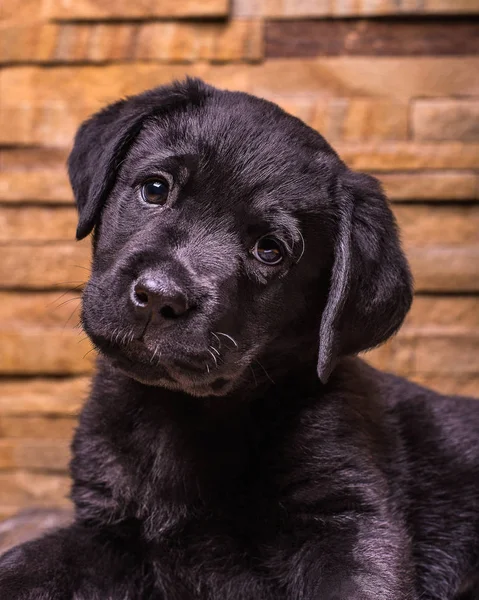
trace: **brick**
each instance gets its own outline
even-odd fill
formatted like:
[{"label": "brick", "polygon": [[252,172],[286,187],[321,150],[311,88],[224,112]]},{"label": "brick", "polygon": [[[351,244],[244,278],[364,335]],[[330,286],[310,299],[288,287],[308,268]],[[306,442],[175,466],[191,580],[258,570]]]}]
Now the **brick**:
[{"label": "brick", "polygon": [[454,377],[459,376],[476,376],[479,372],[479,356],[477,352],[479,341],[479,329],[473,330],[459,328],[455,331],[438,328],[427,333],[424,329],[403,328],[398,335],[384,345],[364,355],[365,359],[378,368],[404,376],[433,375],[438,375]]},{"label": "brick", "polygon": [[63,329],[1,328],[0,333],[0,375],[45,375],[77,375],[91,373],[95,357],[90,341],[81,330]]},{"label": "brick", "polygon": [[470,14],[479,12],[479,7],[476,0],[299,0],[233,0],[233,14],[240,16],[253,16],[260,15],[277,19],[288,19],[292,17],[328,17],[371,16],[432,14]]},{"label": "brick", "polygon": [[41,20],[48,18],[48,0],[7,0],[9,1],[0,3],[0,21],[5,20],[21,21],[28,20]]},{"label": "brick", "polygon": [[457,375],[446,377],[439,375],[416,374],[418,375],[413,375],[412,380],[419,384],[443,394],[470,396],[479,398],[479,375]]},{"label": "brick", "polygon": [[33,293],[25,292],[0,292],[0,327],[21,327],[25,328],[54,327],[58,328],[75,327],[79,324],[81,297],[81,290],[69,292],[37,292]]},{"label": "brick", "polygon": [[439,292],[479,292],[479,245],[475,246],[451,247],[430,247],[426,248],[406,247],[406,253],[410,262],[415,282],[416,291]]},{"label": "brick", "polygon": [[25,245],[7,246],[2,247],[2,260],[0,264],[0,288],[6,289],[10,288],[65,289],[71,288],[85,282],[88,278],[88,273],[84,270],[89,267],[90,259],[90,247],[89,240],[78,243],[67,243],[36,246]]},{"label": "brick", "polygon": [[67,499],[71,485],[70,478],[63,475],[44,474],[31,472],[24,470],[20,470],[10,473],[0,473],[0,505],[13,505],[19,508],[33,505],[44,506],[54,505],[67,507],[70,505]]},{"label": "brick", "polygon": [[76,107],[73,112],[67,102],[58,101],[43,103],[37,106],[33,97],[31,101],[21,101],[12,106],[5,105],[0,107],[0,144],[22,144],[26,145],[43,144],[53,147],[67,147],[71,145],[76,131],[80,123],[84,120],[94,111],[89,107]]},{"label": "brick", "polygon": [[473,200],[478,198],[478,192],[479,188],[477,175],[473,173],[461,172],[433,172],[421,171],[423,172],[393,173],[373,173],[379,178],[383,185],[386,193],[391,200],[443,200],[447,201],[454,200]]},{"label": "brick", "polygon": [[175,0],[138,0],[134,2],[126,0],[67,0],[10,0],[2,5],[0,18],[19,22],[52,19],[77,20],[144,19],[159,17],[173,18],[196,17],[227,17],[229,12],[229,2],[225,0],[183,0],[179,2]]},{"label": "brick", "polygon": [[93,63],[115,61],[147,60],[162,62],[223,61],[256,61],[262,57],[262,23],[258,20],[244,20],[187,23],[177,22],[135,23],[63,23],[59,24],[43,23],[10,23],[2,28],[2,39],[0,43],[0,63],[59,63],[72,62]]},{"label": "brick", "polygon": [[77,213],[74,208],[58,207],[54,208],[48,207],[36,207],[20,208],[0,206],[0,243],[14,243],[26,241],[38,242],[55,241],[67,241],[75,239],[75,232],[77,224]]},{"label": "brick", "polygon": [[192,65],[168,65],[141,63],[101,66],[80,66],[74,69],[68,66],[50,68],[34,66],[5,68],[0,74],[0,88],[9,90],[8,96],[2,99],[3,108],[18,109],[19,98],[23,99],[21,108],[31,106],[62,110],[67,108],[72,119],[79,120],[79,111],[96,110],[106,103],[127,95],[139,92],[156,85],[161,85],[189,75],[202,77],[211,83],[224,88],[251,92],[263,96],[280,96],[288,89],[299,95],[311,94],[319,97],[371,97],[394,98],[398,103],[417,96],[440,97],[451,95],[479,95],[479,82],[475,76],[479,67],[479,57],[417,57],[411,58],[329,57],[309,60],[276,60],[254,65],[234,64],[215,65],[199,63]]},{"label": "brick", "polygon": [[363,171],[382,171],[432,169],[470,169],[479,168],[479,143],[444,142],[430,143],[402,142],[374,143],[336,143],[335,148],[345,162],[355,169]]},{"label": "brick", "polygon": [[411,309],[406,318],[403,327],[417,329],[422,327],[427,329],[441,327],[469,329],[477,329],[479,326],[479,299],[475,296],[466,296],[460,297],[456,296],[416,295],[413,302]]},{"label": "brick", "polygon": [[69,440],[72,436],[74,428],[76,425],[76,420],[71,418],[28,416],[2,416],[0,418],[0,437],[9,438],[52,439],[60,439]]},{"label": "brick", "polygon": [[[295,97],[314,96],[318,102],[338,96],[342,98],[358,97],[346,113],[346,134],[353,139],[358,138],[357,125],[359,119],[361,137],[366,131],[365,118],[370,118],[371,137],[404,138],[404,104],[412,96],[442,96],[452,94],[479,94],[479,84],[475,75],[479,65],[479,60],[474,58],[443,58],[439,63],[437,58],[380,58],[370,59],[342,57],[300,61],[275,60],[259,65],[213,65],[197,63],[188,67],[175,65],[154,65],[146,63],[71,68],[13,67],[4,69],[0,74],[0,87],[11,92],[2,99],[0,114],[0,143],[45,145],[62,148],[70,146],[76,129],[82,120],[105,104],[126,95],[139,92],[156,84],[168,83],[173,79],[181,79],[187,74],[203,77],[212,83],[226,88],[242,90],[273,98],[283,95],[285,89],[295,90]],[[367,97],[378,97],[376,106],[364,104]],[[375,109],[379,107],[381,111],[376,117]],[[400,134],[395,133],[399,125]]]},{"label": "brick", "polygon": [[205,61],[221,62],[246,61],[257,61],[261,59],[263,54],[263,30],[261,21],[237,20],[225,24],[199,23],[192,25],[168,23],[157,23],[142,26],[139,32],[134,58],[140,60],[150,60],[166,62],[182,62]]},{"label": "brick", "polygon": [[84,400],[87,396],[90,383],[89,377],[59,378],[50,379],[40,378],[30,378],[26,380],[9,380],[3,377],[0,381],[0,415],[6,416],[11,415],[17,416],[38,415],[76,416],[79,412]]},{"label": "brick", "polygon": [[31,23],[15,21],[11,22],[3,23],[0,28],[1,35],[0,42],[0,64],[20,62],[40,62],[47,61],[54,57],[60,31],[60,26],[55,24],[36,22]]},{"label": "brick", "polygon": [[17,469],[42,470],[66,472],[70,458],[70,443],[69,439],[64,440],[26,439],[0,439],[0,469]]},{"label": "brick", "polygon": [[265,23],[265,58],[309,58],[317,56],[405,56],[475,55],[478,51],[477,26],[470,18],[456,19],[452,20],[448,17],[429,19],[396,18],[388,20],[366,19],[353,19],[349,18],[332,20],[306,19],[270,20]]},{"label": "brick", "polygon": [[176,0],[163,0],[159,2],[155,0],[137,0],[133,3],[129,0],[76,0],[72,2],[68,0],[51,0],[48,5],[48,17],[58,19],[81,19],[92,20],[96,19],[103,20],[110,18],[122,19],[162,17],[172,18],[177,17],[226,17],[229,13],[229,2],[225,0],[184,0],[180,2]]},{"label": "brick", "polygon": [[388,100],[365,98],[337,98],[317,100],[306,98],[271,97],[270,99],[276,102],[288,112],[300,118],[312,127],[320,132],[325,138],[334,143],[338,140],[350,141],[373,140],[405,140],[408,136],[408,107],[406,103],[396,102]]},{"label": "brick", "polygon": [[34,202],[45,201],[62,204],[73,204],[73,196],[65,169],[50,169],[46,168],[45,171],[36,170],[32,171],[25,170],[5,171],[0,173],[0,200],[3,202]]},{"label": "brick", "polygon": [[443,206],[435,207],[416,205],[394,205],[393,209],[398,221],[403,241],[408,247],[415,246],[421,246],[442,245],[450,247],[456,246],[460,247],[469,244],[479,243],[479,206],[475,205],[465,206]]},{"label": "brick", "polygon": [[418,100],[413,103],[412,110],[412,130],[414,138],[421,140],[458,140],[475,142],[479,141],[479,98],[474,100],[457,99],[439,100]]},{"label": "brick", "polygon": [[68,156],[68,149],[57,148],[21,147],[8,147],[4,148],[0,148],[0,163],[2,168],[2,172],[22,172],[25,177],[27,173],[48,170],[65,170],[66,161]]}]

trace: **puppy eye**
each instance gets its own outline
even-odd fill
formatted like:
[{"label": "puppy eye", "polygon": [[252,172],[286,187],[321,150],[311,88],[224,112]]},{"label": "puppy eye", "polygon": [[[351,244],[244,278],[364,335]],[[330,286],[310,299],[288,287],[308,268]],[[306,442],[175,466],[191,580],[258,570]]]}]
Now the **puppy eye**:
[{"label": "puppy eye", "polygon": [[278,265],[283,259],[283,249],[281,243],[275,238],[271,236],[264,236],[258,240],[252,250],[252,253],[255,258],[261,262],[268,265]]},{"label": "puppy eye", "polygon": [[168,198],[169,190],[169,186],[167,182],[158,178],[157,180],[151,180],[143,184],[141,191],[141,195],[143,200],[148,203],[152,204],[161,205],[165,204]]}]

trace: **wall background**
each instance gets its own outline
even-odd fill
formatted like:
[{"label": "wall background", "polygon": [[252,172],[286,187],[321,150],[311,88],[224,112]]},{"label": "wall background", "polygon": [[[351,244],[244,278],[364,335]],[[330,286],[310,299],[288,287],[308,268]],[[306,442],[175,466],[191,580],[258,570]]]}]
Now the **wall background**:
[{"label": "wall background", "polygon": [[69,483],[66,473],[69,442],[77,413],[86,394],[93,361],[87,340],[78,328],[78,298],[88,274],[89,242],[73,242],[76,217],[64,164],[79,121],[108,102],[191,73],[225,88],[239,89],[272,99],[322,132],[351,166],[379,176],[393,203],[416,280],[417,297],[406,324],[394,341],[369,355],[372,362],[445,392],[479,394],[479,57],[479,0],[233,0],[92,0],[6,0],[2,4],[0,54],[0,519],[24,506],[65,504]]}]

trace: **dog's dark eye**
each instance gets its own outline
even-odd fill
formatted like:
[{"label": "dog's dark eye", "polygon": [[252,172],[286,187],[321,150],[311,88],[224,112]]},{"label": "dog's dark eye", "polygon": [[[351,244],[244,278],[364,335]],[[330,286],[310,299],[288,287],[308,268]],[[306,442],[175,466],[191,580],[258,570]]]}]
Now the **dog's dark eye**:
[{"label": "dog's dark eye", "polygon": [[252,250],[252,254],[261,262],[270,265],[278,265],[283,259],[283,249],[281,244],[278,240],[271,236],[264,236],[258,240]]},{"label": "dog's dark eye", "polygon": [[151,180],[142,185],[141,192],[142,198],[146,203],[161,205],[165,204],[168,198],[169,191],[169,187],[167,182],[163,180],[160,179],[156,180]]}]

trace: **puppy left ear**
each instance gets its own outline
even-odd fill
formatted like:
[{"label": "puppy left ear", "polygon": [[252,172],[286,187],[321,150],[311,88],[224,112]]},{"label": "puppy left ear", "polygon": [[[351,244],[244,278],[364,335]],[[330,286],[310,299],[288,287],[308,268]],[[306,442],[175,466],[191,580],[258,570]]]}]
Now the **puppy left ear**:
[{"label": "puppy left ear", "polygon": [[413,298],[412,279],[406,258],[401,248],[395,219],[377,180],[367,175],[355,173],[347,169],[338,184],[338,205],[339,209],[337,231],[328,297],[321,321],[319,341],[318,374],[323,384],[327,381],[339,356],[355,354],[381,344],[397,331],[408,311]]}]

